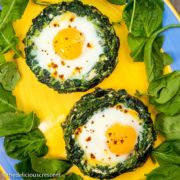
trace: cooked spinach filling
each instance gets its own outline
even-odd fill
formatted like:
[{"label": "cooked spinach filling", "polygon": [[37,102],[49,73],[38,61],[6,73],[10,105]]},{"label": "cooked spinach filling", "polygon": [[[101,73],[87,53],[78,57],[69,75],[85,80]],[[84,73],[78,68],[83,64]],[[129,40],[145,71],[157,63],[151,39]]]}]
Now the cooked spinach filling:
[{"label": "cooked spinach filling", "polygon": [[[151,150],[152,150],[153,144],[156,138],[156,134],[154,130],[152,121],[149,113],[147,108],[141,101],[136,98],[131,96],[124,90],[116,91],[112,89],[105,90],[101,89],[97,89],[92,93],[88,94],[82,97],[80,101],[78,101],[72,109],[68,116],[66,120],[62,125],[64,133],[64,137],[66,145],[67,155],[68,159],[73,163],[78,166],[83,173],[92,177],[103,179],[109,178],[113,178],[125,172],[132,171],[136,168],[142,166],[145,162]],[[119,104],[123,104],[123,106],[129,109],[136,111],[141,122],[142,129],[141,136],[138,136],[133,152],[131,152],[125,161],[110,165],[96,164],[93,165],[88,162],[86,155],[80,144],[77,142],[76,135],[77,129],[83,126],[87,125],[88,121],[94,114],[107,108],[115,106]]]},{"label": "cooked spinach filling", "polygon": [[[117,63],[117,59],[119,47],[119,40],[115,33],[113,26],[110,23],[108,18],[99,11],[99,10],[92,6],[86,5],[78,1],[74,1],[72,2],[63,2],[59,4],[55,4],[51,5],[43,10],[40,15],[35,18],[31,27],[26,36],[25,41],[25,46],[26,61],[29,66],[40,82],[47,84],[51,88],[61,93],[73,92],[78,91],[85,91],[93,87],[102,81],[106,77],[110,75],[114,69]],[[70,78],[63,80],[57,78],[53,76],[51,72],[46,68],[42,67],[39,63],[37,55],[35,52],[37,48],[33,38],[39,37],[45,27],[46,28],[51,23],[53,19],[67,12],[74,13],[78,17],[83,17],[87,18],[88,22],[92,23],[98,35],[101,39],[101,46],[103,50],[94,66],[90,70],[90,71],[81,78]]]}]

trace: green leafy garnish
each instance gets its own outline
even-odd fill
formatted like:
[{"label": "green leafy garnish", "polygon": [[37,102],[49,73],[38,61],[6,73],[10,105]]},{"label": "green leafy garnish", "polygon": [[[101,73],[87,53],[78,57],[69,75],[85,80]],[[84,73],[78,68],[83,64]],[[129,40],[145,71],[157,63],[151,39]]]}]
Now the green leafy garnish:
[{"label": "green leafy garnish", "polygon": [[18,48],[17,50],[18,39],[15,34],[14,30],[12,26],[12,23],[21,17],[29,1],[30,0],[1,0],[2,10],[0,14],[0,53],[2,54],[12,49],[14,53],[14,58],[17,58],[21,56],[22,54],[20,50]]},{"label": "green leafy garnish", "polygon": [[4,63],[0,65],[0,83],[2,84],[3,88],[9,91],[12,91],[15,87],[17,83],[20,79],[20,75],[15,62],[6,62],[8,63]]},{"label": "green leafy garnish", "polygon": [[179,179],[180,175],[180,167],[175,165],[165,165],[163,166],[159,166],[161,167],[157,168],[151,172],[147,175],[146,176],[146,180],[175,180]]},{"label": "green leafy garnish", "polygon": [[177,24],[173,25],[169,25],[160,29],[153,34],[148,40],[145,45],[144,52],[144,60],[146,67],[147,74],[149,82],[151,82],[153,80],[157,79],[157,78],[162,76],[163,72],[164,64],[163,58],[164,58],[161,52],[160,51],[161,47],[156,44],[155,40],[159,34],[171,28],[173,28],[180,27],[180,24]]},{"label": "green leafy garnish", "polygon": [[1,52],[2,54],[7,52],[12,49],[17,57],[21,56],[21,54],[20,50],[18,50],[16,46],[17,46],[18,40],[16,36],[15,35],[14,29],[13,29],[12,25],[9,25],[9,23],[6,27],[1,30],[0,31],[0,46]]},{"label": "green leafy garnish", "polygon": [[156,118],[155,125],[156,130],[161,134],[168,140],[174,140],[179,139],[180,141],[180,114],[179,114],[175,116],[167,116],[163,114],[159,114]]},{"label": "green leafy garnish", "polygon": [[173,59],[172,58],[169,54],[165,53],[163,53],[163,58],[164,66],[169,65],[173,63]]},{"label": "green leafy garnish", "polygon": [[35,128],[39,125],[39,120],[34,113],[31,113],[27,115],[23,113],[19,112],[8,112],[0,114],[0,137],[5,136],[7,136],[20,133],[27,133],[34,129]]},{"label": "green leafy garnish", "polygon": [[31,160],[31,162],[33,170],[39,173],[50,174],[50,175],[53,174],[61,174],[59,175],[66,173],[72,166],[72,165],[69,161],[56,159],[50,159],[42,158],[32,157]]},{"label": "green leafy garnish", "polygon": [[0,65],[6,62],[6,60],[3,54],[3,53],[0,52]]},{"label": "green leafy garnish", "polygon": [[172,165],[170,164],[180,165],[180,140],[174,140],[170,141],[166,141],[159,146],[153,150],[152,154],[159,163],[161,165],[168,164]]},{"label": "green leafy garnish", "polygon": [[43,175],[43,174],[38,173],[33,170],[31,166],[31,160],[29,159],[26,160],[22,161],[16,164],[15,167],[16,171],[21,175],[22,174],[26,174],[26,177],[23,177],[24,180],[32,180],[32,176],[34,173],[36,176],[37,177],[33,177],[33,180],[47,180],[51,179],[44,176]]},{"label": "green leafy garnish", "polygon": [[150,83],[149,88],[150,101],[159,111],[164,113],[164,114],[173,116],[180,113],[180,71],[175,71],[173,72],[163,76],[160,78]]},{"label": "green leafy garnish", "polygon": [[123,12],[123,18],[125,21],[129,30],[130,35],[131,33],[136,37],[150,37],[153,33],[159,29],[159,27],[162,27],[162,20],[163,16],[164,4],[162,0],[137,0],[139,1],[133,0],[128,3]]},{"label": "green leafy garnish", "polygon": [[3,8],[1,12],[0,21],[0,30],[6,27],[7,27],[7,25],[15,21],[20,18],[21,18],[22,15],[26,7],[28,2],[30,1],[28,0],[1,0],[1,4]]},{"label": "green leafy garnish", "polygon": [[[16,104],[16,100],[14,96],[11,94],[13,93],[5,90],[4,89],[0,83],[0,115],[1,113],[10,112],[15,112],[17,111]],[[1,119],[0,121],[1,123]]]},{"label": "green leafy garnish", "polygon": [[30,158],[30,157],[35,155],[38,156],[42,156],[48,153],[48,148],[46,145],[46,140],[44,136],[40,130],[38,129],[36,129],[26,134],[18,134],[10,136],[5,137],[4,146],[7,153],[10,157],[15,159],[22,160]]}]

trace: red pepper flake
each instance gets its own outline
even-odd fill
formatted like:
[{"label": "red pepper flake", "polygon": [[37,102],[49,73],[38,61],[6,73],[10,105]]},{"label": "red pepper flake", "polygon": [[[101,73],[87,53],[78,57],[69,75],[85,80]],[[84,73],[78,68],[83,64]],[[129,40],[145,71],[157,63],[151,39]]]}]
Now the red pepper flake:
[{"label": "red pepper flake", "polygon": [[119,110],[123,108],[122,107],[121,105],[117,105],[116,108],[117,109]]},{"label": "red pepper flake", "polygon": [[119,157],[119,155],[116,155],[116,157]]},{"label": "red pepper flake", "polygon": [[54,63],[52,64],[52,68],[56,68],[54,69],[58,68],[58,65]]},{"label": "red pepper flake", "polygon": [[122,139],[120,141],[122,145],[124,142],[124,140]]},{"label": "red pepper flake", "polygon": [[114,142],[115,146],[117,143],[116,139]]},{"label": "red pepper flake", "polygon": [[60,77],[59,78],[62,80],[64,80],[64,75],[62,74],[58,76]]},{"label": "red pepper flake", "polygon": [[87,43],[87,47],[90,48],[92,48],[93,47],[91,43]]},{"label": "red pepper flake", "polygon": [[113,134],[111,133],[107,134],[110,136]]},{"label": "red pepper flake", "polygon": [[63,62],[62,60],[61,63],[64,67],[65,63],[64,60]]},{"label": "red pepper flake", "polygon": [[90,155],[92,159],[95,159],[96,158],[94,154],[91,153]]},{"label": "red pepper flake", "polygon": [[72,22],[74,21],[75,17],[71,17],[69,21]]},{"label": "red pepper flake", "polygon": [[53,23],[54,28],[55,27],[59,27],[60,26],[59,23],[55,22],[56,23]]},{"label": "red pepper flake", "polygon": [[76,71],[79,73],[81,73],[82,67],[76,67],[75,70]]},{"label": "red pepper flake", "polygon": [[77,128],[75,132],[75,135],[79,135],[82,131],[82,129],[81,128]]},{"label": "red pepper flake", "polygon": [[86,139],[87,142],[91,141],[91,137],[89,137],[87,138]]},{"label": "red pepper flake", "polygon": [[124,113],[127,113],[128,111],[129,110],[124,110]]},{"label": "red pepper flake", "polygon": [[57,76],[58,72],[56,71],[54,72],[53,73],[52,75],[54,76]]}]

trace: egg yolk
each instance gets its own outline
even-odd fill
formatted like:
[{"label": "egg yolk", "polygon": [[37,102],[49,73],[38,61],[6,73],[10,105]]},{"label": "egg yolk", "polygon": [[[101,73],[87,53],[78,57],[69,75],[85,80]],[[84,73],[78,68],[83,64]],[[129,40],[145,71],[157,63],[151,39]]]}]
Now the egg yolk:
[{"label": "egg yolk", "polygon": [[56,55],[57,54],[62,58],[66,60],[72,60],[80,56],[82,52],[83,47],[85,38],[81,32],[74,28],[67,28],[58,32],[53,41],[53,44]]},{"label": "egg yolk", "polygon": [[117,155],[117,156],[130,153],[134,149],[137,137],[137,135],[135,129],[133,127],[119,124],[115,124],[113,125],[107,129],[106,133],[107,143],[109,149],[112,153]]}]

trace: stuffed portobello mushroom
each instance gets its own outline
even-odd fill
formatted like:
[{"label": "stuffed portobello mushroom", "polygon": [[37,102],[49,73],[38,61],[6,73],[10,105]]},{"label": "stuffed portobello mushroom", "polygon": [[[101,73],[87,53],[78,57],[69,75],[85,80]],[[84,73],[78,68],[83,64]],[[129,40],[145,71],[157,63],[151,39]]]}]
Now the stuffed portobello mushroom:
[{"label": "stuffed portobello mushroom", "polygon": [[85,91],[101,82],[104,78],[110,75],[116,66],[119,47],[119,40],[115,33],[113,26],[110,24],[109,19],[105,16],[97,9],[95,7],[83,4],[79,1],[74,1],[72,2],[63,2],[59,4],[53,4],[43,10],[40,15],[35,18],[31,27],[25,39],[25,46],[26,62],[34,73],[40,82],[44,83],[55,90],[62,93],[80,91]]},{"label": "stuffed portobello mushroom", "polygon": [[125,90],[116,91],[111,89],[106,90],[96,89],[95,92],[88,94],[81,98],[75,105],[68,116],[65,122],[62,124],[68,159],[78,166],[83,173],[92,177],[103,179],[113,178],[125,172],[131,171],[138,167],[143,165],[147,158],[147,157],[153,146],[156,136],[151,118],[146,106],[139,100],[127,94]]}]

